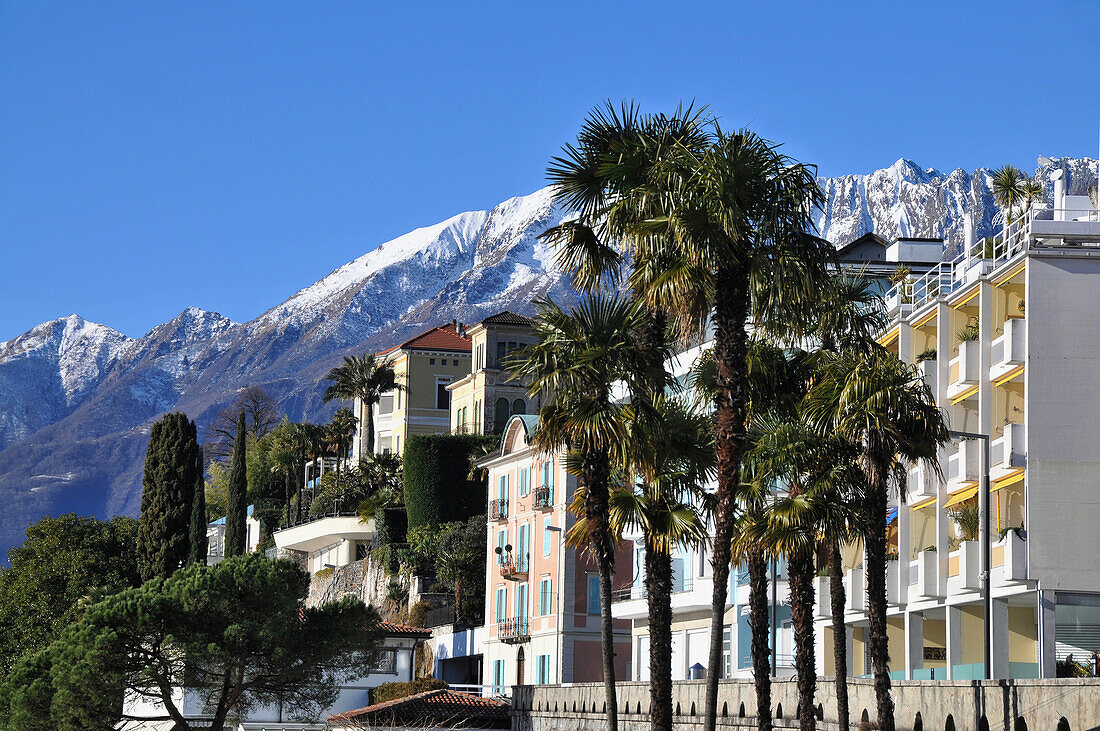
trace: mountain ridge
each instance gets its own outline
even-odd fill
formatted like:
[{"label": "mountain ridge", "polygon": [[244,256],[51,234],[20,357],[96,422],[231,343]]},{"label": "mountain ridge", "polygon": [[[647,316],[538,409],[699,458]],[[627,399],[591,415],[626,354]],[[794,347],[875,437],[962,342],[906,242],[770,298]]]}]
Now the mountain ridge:
[{"label": "mountain ridge", "polygon": [[[166,411],[179,408],[204,425],[245,385],[258,384],[268,390],[292,419],[324,419],[334,406],[321,404],[322,377],[343,355],[388,347],[422,328],[453,319],[472,323],[503,308],[530,313],[533,298],[548,296],[567,304],[576,297],[555,265],[554,252],[537,235],[567,215],[554,204],[549,187],[511,198],[487,210],[460,213],[378,245],[247,322],[238,323],[215,312],[191,307],[136,339],[75,315],[42,323],[0,345],[0,492],[14,508],[0,516],[0,541],[5,547],[21,542],[24,525],[45,513],[76,509],[101,515],[137,512],[140,504],[140,474],[150,423]],[[820,235],[840,246],[871,230],[886,238],[923,235],[945,238],[948,247],[959,246],[965,214],[973,214],[977,236],[992,234],[994,214],[989,170],[939,172],[902,158],[889,167],[868,174],[820,178],[826,201],[816,221]],[[1054,168],[1066,170],[1069,193],[1079,193],[1095,180],[1095,161],[1075,158],[1041,158],[1037,172],[1045,182]]]}]

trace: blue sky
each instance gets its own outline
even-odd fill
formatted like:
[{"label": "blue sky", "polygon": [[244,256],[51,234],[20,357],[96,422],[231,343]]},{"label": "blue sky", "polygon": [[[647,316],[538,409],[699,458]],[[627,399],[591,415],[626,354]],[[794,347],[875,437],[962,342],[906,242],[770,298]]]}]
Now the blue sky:
[{"label": "blue sky", "polygon": [[647,110],[670,110],[682,99],[707,103],[729,127],[748,125],[828,175],[875,170],[904,156],[940,169],[1013,163],[1031,171],[1038,155],[1097,155],[1100,116],[1100,14],[1093,3],[816,3],[353,3],[97,3],[5,2],[0,14],[0,341],[70,311],[137,336],[192,304],[244,321],[389,238],[465,210],[480,209],[543,186],[546,162],[577,130],[588,109],[604,99],[635,99]]}]

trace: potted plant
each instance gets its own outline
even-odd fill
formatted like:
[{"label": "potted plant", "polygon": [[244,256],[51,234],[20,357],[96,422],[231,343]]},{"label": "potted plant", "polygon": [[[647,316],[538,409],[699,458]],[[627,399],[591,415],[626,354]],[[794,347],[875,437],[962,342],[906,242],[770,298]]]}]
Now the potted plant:
[{"label": "potted plant", "polygon": [[977,341],[980,336],[980,323],[977,316],[970,316],[967,325],[960,329],[956,334],[957,342],[962,343]]}]

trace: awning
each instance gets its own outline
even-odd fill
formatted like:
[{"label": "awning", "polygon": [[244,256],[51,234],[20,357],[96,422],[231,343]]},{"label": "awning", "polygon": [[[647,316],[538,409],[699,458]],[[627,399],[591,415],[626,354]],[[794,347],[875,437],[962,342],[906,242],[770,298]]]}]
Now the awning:
[{"label": "awning", "polygon": [[913,504],[908,506],[912,509],[918,509],[932,505],[936,502],[936,496],[932,496]]},{"label": "awning", "polygon": [[1017,483],[1023,481],[1025,476],[1024,468],[1020,468],[1019,470],[1005,477],[993,482],[991,486],[991,493]]},{"label": "awning", "polygon": [[978,486],[974,485],[963,489],[950,495],[949,498],[943,507],[947,508],[968,500],[977,494]]}]

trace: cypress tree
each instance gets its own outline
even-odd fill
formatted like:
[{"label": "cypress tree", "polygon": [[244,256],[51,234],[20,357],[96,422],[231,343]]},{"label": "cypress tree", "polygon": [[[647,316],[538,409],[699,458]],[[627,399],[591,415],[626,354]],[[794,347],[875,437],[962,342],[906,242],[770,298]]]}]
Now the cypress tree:
[{"label": "cypress tree", "polygon": [[190,527],[190,548],[189,563],[205,565],[207,558],[207,520],[206,515],[203,459],[201,451],[197,457],[196,470],[196,477],[194,485]]},{"label": "cypress tree", "polygon": [[166,578],[182,566],[189,557],[189,540],[193,495],[201,452],[198,447],[196,425],[181,413],[170,413],[153,425],[145,463],[141,511],[137,539],[137,551],[140,574],[143,580],[159,577]]},{"label": "cypress tree", "polygon": [[246,436],[245,415],[243,410],[239,414],[230,470],[227,500],[227,512],[224,545],[225,557],[240,555],[246,552],[246,541],[247,480],[246,467]]}]

